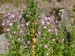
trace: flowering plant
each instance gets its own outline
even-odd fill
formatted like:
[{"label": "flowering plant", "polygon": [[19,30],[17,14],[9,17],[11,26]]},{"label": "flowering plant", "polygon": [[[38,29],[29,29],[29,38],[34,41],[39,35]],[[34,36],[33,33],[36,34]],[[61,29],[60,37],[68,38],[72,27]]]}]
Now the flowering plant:
[{"label": "flowering plant", "polygon": [[[70,46],[66,43],[68,42],[65,43],[66,40],[65,39],[66,35],[65,37],[66,33],[65,32],[65,28],[64,24],[66,24],[62,22],[57,20],[54,16],[55,15],[46,16],[42,17],[37,15],[38,14],[37,10],[38,2],[34,0],[30,0],[27,4],[27,8],[22,12],[18,12],[12,11],[14,12],[8,12],[7,14],[8,18],[4,20],[3,21],[2,26],[3,24],[5,34],[6,34],[7,39],[9,44],[8,47],[9,51],[7,55],[10,56],[60,56],[64,55],[64,56],[68,55],[71,56],[69,55],[73,56],[74,52],[73,51],[73,55],[71,52],[74,48],[74,45],[70,45]],[[71,36],[74,37],[74,35]],[[70,53],[69,51],[70,49]]]}]

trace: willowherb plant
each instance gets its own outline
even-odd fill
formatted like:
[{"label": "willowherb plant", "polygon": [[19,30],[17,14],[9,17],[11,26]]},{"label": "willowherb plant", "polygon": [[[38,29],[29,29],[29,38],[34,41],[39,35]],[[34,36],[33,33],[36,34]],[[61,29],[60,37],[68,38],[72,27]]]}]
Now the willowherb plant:
[{"label": "willowherb plant", "polygon": [[[66,32],[65,34],[65,28],[66,28],[64,24],[66,23],[63,23],[63,25],[60,19],[60,21],[56,19],[56,17],[54,15],[46,16],[43,18],[38,16],[37,14],[38,12],[37,13],[37,8],[38,4],[37,6],[37,1],[33,0],[30,0],[27,4],[27,8],[23,12],[21,15],[20,12],[14,12],[10,13],[12,12],[7,13],[8,18],[3,21],[2,25],[5,27],[4,30],[6,34],[7,40],[8,38],[9,46],[8,44],[9,48],[9,51],[8,56],[50,56],[54,55],[52,56],[56,55],[54,56],[58,55],[56,56],[71,55],[66,52],[70,50],[72,51],[72,50],[67,48],[69,47],[65,44],[64,45],[65,38],[64,40],[65,36]],[[73,49],[70,45],[69,48],[72,48]]]}]

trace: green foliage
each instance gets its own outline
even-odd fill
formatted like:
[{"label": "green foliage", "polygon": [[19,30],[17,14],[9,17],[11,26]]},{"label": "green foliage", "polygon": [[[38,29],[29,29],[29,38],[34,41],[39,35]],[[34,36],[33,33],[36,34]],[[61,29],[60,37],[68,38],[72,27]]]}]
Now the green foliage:
[{"label": "green foliage", "polygon": [[[11,28],[10,26],[10,31],[5,32],[6,34],[7,39],[9,43],[9,52],[7,56],[74,56],[75,54],[74,55],[75,51],[75,44],[74,46],[75,42],[74,40],[75,38],[75,33],[74,29],[75,31],[75,26],[71,26],[71,28],[69,29],[71,36],[71,41],[70,45],[68,45],[69,41],[68,44],[66,40],[64,40],[66,37],[66,31],[65,31],[66,29],[65,22],[61,22],[61,27],[57,27],[59,31],[59,33],[57,36],[54,31],[50,30],[53,32],[48,32],[48,29],[46,29],[42,28],[45,26],[43,25],[42,27],[40,22],[40,24],[38,23],[42,20],[41,19],[39,16],[38,17],[36,12],[37,10],[37,6],[38,6],[36,1],[34,0],[26,0],[27,4],[26,3],[27,7],[23,12],[22,18],[20,18],[24,21],[22,22],[21,23],[17,21],[18,22],[13,22],[13,24]],[[56,24],[52,25],[54,24],[50,25],[47,25],[48,28],[50,28],[52,26],[57,26]],[[24,26],[19,27],[21,28],[16,27],[21,25],[22,23]],[[38,35],[38,31],[41,31],[40,35],[39,33]],[[22,30],[24,32],[19,32]],[[28,41],[31,41],[29,44]],[[28,24],[29,23],[29,25],[25,25]],[[63,42],[66,41],[66,43]],[[12,20],[11,21],[12,23]],[[16,33],[13,33],[14,32]],[[34,39],[35,38],[37,39]]]}]

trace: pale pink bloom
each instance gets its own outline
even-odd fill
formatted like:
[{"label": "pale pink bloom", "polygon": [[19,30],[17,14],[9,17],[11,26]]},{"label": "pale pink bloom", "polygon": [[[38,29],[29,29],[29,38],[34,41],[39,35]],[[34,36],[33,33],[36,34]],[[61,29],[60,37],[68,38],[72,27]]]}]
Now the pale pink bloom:
[{"label": "pale pink bloom", "polygon": [[24,32],[22,31],[21,29],[20,33]]},{"label": "pale pink bloom", "polygon": [[9,44],[10,43],[6,42],[6,49],[8,49]]},{"label": "pale pink bloom", "polygon": [[60,27],[61,25],[59,22],[58,26]]},{"label": "pale pink bloom", "polygon": [[48,20],[48,18],[46,17],[43,19]]},{"label": "pale pink bloom", "polygon": [[46,23],[43,21],[40,22],[44,25]]},{"label": "pale pink bloom", "polygon": [[24,24],[21,24],[22,27],[24,27]]},{"label": "pale pink bloom", "polygon": [[9,45],[8,41],[7,43],[6,41],[6,45]]},{"label": "pale pink bloom", "polygon": [[10,31],[8,28],[7,31]]},{"label": "pale pink bloom", "polygon": [[19,24],[17,27],[20,28]]},{"label": "pale pink bloom", "polygon": [[17,20],[14,20],[15,23]]},{"label": "pale pink bloom", "polygon": [[9,48],[7,45],[6,47],[7,51]]},{"label": "pale pink bloom", "polygon": [[39,32],[38,30],[38,34],[41,34],[40,30]]},{"label": "pale pink bloom", "polygon": [[27,45],[25,45],[24,48],[27,48]]},{"label": "pale pink bloom", "polygon": [[48,32],[51,32],[51,29],[48,29]]},{"label": "pale pink bloom", "polygon": [[44,48],[48,48],[48,46],[46,45],[44,45]]},{"label": "pale pink bloom", "polygon": [[16,17],[15,20],[17,21],[19,18]]},{"label": "pale pink bloom", "polygon": [[30,42],[32,41],[27,41],[28,44],[32,43]]},{"label": "pale pink bloom", "polygon": [[9,23],[10,28],[13,24],[11,23]]},{"label": "pale pink bloom", "polygon": [[53,25],[52,28],[53,29],[56,27]]},{"label": "pale pink bloom", "polygon": [[16,16],[13,14],[9,17],[14,18]]},{"label": "pale pink bloom", "polygon": [[48,27],[44,26],[45,29]]},{"label": "pale pink bloom", "polygon": [[10,13],[9,11],[7,15],[10,15]]},{"label": "pale pink bloom", "polygon": [[22,11],[21,14],[23,13]]},{"label": "pale pink bloom", "polygon": [[19,20],[21,17],[22,16],[19,16]]},{"label": "pale pink bloom", "polygon": [[55,27],[55,31],[57,32],[58,31]]},{"label": "pale pink bloom", "polygon": [[45,22],[49,25],[51,23],[49,22]]},{"label": "pale pink bloom", "polygon": [[29,24],[29,22],[27,22],[26,25],[27,27]]},{"label": "pale pink bloom", "polygon": [[51,17],[48,17],[48,20],[51,20]]},{"label": "pale pink bloom", "polygon": [[58,32],[56,32],[56,35],[58,35]]},{"label": "pale pink bloom", "polygon": [[29,35],[31,33],[28,32],[27,34]]},{"label": "pale pink bloom", "polygon": [[3,26],[6,24],[2,23],[2,27]]},{"label": "pale pink bloom", "polygon": [[7,20],[8,25],[10,22],[10,20]]},{"label": "pale pink bloom", "polygon": [[58,23],[58,20],[56,20],[56,23]]}]

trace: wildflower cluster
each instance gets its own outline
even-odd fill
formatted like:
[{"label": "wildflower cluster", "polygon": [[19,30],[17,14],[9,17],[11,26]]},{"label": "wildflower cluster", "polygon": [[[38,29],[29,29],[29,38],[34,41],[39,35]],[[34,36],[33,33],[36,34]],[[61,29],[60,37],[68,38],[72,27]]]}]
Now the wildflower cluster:
[{"label": "wildflower cluster", "polygon": [[41,20],[41,26],[39,26],[43,28],[40,30],[44,29],[42,30],[47,30],[49,33],[54,32],[57,36],[59,33],[59,27],[61,27],[61,21],[56,20],[54,17],[55,16],[48,16],[50,17],[45,17],[45,18]]},{"label": "wildflower cluster", "polygon": [[[7,39],[9,43],[9,51],[8,56],[27,56],[25,55],[30,56],[59,56],[64,55],[64,56],[66,55],[66,51],[70,51],[65,47],[69,47],[64,43],[65,39],[65,36],[66,38],[65,33],[64,24],[62,24],[62,22],[57,20],[54,15],[48,16],[44,16],[44,18],[40,16],[37,15],[38,11],[37,13],[37,2],[35,0],[31,0],[27,3],[27,7],[25,11],[21,12],[17,12],[13,11],[14,12],[8,12],[7,15],[8,18],[4,19],[2,25],[4,27],[4,31],[6,35]],[[72,47],[69,48],[75,47],[74,46],[74,42],[72,46]],[[65,48],[65,52],[64,50]]]}]

